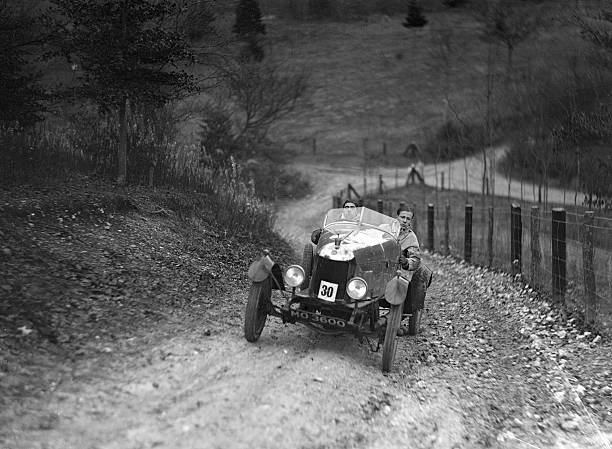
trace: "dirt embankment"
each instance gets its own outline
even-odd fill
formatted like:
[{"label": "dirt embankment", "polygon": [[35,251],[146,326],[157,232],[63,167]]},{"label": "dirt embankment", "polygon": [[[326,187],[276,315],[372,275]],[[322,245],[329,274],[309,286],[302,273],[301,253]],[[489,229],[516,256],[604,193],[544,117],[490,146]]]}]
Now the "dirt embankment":
[{"label": "dirt embankment", "polygon": [[[577,327],[546,301],[510,277],[426,254],[425,261],[436,273],[426,304],[423,332],[415,337],[402,337],[393,373],[381,374],[381,354],[371,350],[375,342],[346,337],[321,336],[308,329],[269,319],[259,342],[250,345],[242,336],[242,318],[248,285],[241,273],[264,245],[286,265],[291,250],[266,238],[250,244],[239,236],[229,237],[207,222],[193,223],[172,213],[170,207],[149,207],[156,202],[131,192],[127,204],[84,216],[72,210],[36,208],[38,194],[4,201],[23,209],[24,214],[3,215],[1,374],[0,448],[51,448],[348,448],[609,447],[612,434],[612,377],[609,361],[610,343]],[[26,315],[17,306],[27,304]]]}]

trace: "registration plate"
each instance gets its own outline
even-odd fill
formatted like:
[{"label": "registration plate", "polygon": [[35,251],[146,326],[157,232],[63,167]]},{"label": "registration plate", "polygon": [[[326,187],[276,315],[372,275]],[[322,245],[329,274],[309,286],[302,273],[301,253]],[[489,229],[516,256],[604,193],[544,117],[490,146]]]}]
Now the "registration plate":
[{"label": "registration plate", "polygon": [[320,281],[320,287],[318,293],[318,298],[326,301],[333,302],[335,301],[337,291],[338,287],[338,284],[333,283],[325,281]]}]

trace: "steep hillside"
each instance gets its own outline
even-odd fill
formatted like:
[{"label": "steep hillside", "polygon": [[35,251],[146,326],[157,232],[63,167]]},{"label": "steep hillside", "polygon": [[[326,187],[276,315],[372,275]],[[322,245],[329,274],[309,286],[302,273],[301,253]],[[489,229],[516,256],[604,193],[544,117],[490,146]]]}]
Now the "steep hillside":
[{"label": "steep hillside", "polygon": [[26,186],[0,192],[0,400],[4,406],[19,398],[41,395],[52,384],[62,383],[64,373],[103,369],[124,357],[130,357],[167,335],[180,333],[184,326],[196,326],[204,333],[211,324],[202,317],[218,316],[221,321],[225,312],[236,307],[224,298],[227,292],[247,285],[245,273],[251,260],[265,248],[273,249],[276,257],[285,258],[292,250],[272,232],[263,235],[235,234],[207,218],[212,215],[205,195],[170,190],[135,188],[117,189],[111,185],[80,177],[51,186]]}]

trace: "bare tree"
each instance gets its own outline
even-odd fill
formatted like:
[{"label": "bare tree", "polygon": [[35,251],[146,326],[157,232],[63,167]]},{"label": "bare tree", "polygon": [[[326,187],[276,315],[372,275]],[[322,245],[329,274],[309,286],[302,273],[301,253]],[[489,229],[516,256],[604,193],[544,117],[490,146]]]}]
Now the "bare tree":
[{"label": "bare tree", "polygon": [[517,6],[517,2],[508,2],[500,0],[484,0],[480,2],[478,10],[478,19],[484,24],[483,38],[489,41],[496,41],[502,44],[506,49],[506,85],[508,86],[513,70],[513,57],[517,46],[531,36],[535,34],[543,22],[542,10],[532,4],[524,6]]},{"label": "bare tree", "polygon": [[273,63],[242,62],[236,63],[225,69],[223,75],[229,97],[234,104],[237,127],[236,140],[247,139],[251,141],[258,142],[264,139],[271,125],[283,116],[293,111],[299,99],[304,93],[307,87],[308,75],[304,72],[292,74],[285,71],[281,65]]}]

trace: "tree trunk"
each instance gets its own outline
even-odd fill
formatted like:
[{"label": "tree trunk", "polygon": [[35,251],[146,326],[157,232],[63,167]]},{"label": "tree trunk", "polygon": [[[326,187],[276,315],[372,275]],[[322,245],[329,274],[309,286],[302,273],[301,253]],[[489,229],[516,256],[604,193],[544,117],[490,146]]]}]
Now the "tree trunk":
[{"label": "tree trunk", "polygon": [[127,165],[127,97],[124,97],[121,101],[119,108],[119,112],[120,130],[119,135],[118,158],[118,164],[117,183],[120,185],[126,185]]}]

